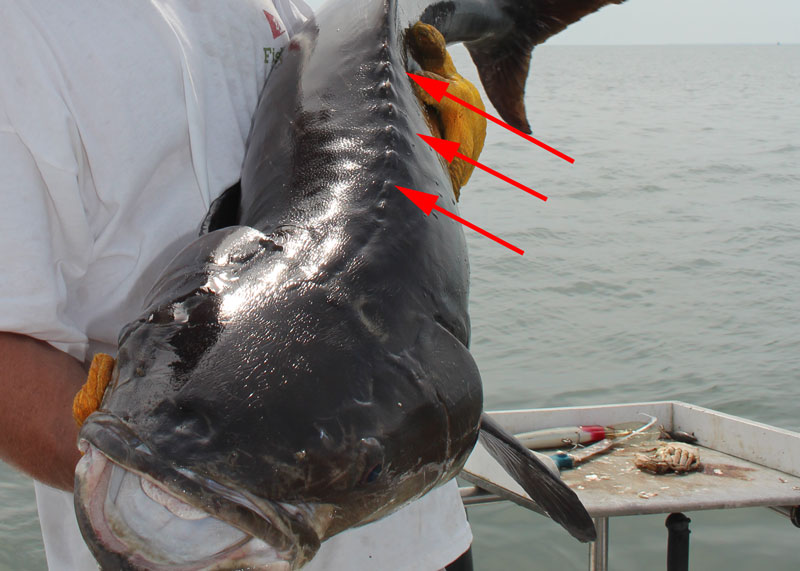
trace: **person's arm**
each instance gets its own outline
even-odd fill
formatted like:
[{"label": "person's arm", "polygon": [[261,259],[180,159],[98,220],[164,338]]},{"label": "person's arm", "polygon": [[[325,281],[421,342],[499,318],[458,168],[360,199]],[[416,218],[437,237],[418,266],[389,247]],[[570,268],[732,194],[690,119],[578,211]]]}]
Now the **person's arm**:
[{"label": "person's arm", "polygon": [[[0,459],[46,484],[65,490],[73,490],[75,465],[80,456],[76,446],[77,428],[71,412],[72,401],[87,376],[80,360],[88,344],[85,334],[65,313],[69,292],[76,290],[76,281],[84,273],[91,234],[78,184],[87,171],[77,130],[57,86],[52,84],[36,54],[37,44],[31,41],[12,57],[1,60],[0,78],[0,243],[3,247],[3,267],[0,273],[0,454]],[[69,347],[77,359],[53,347]],[[10,89],[9,76],[22,83]],[[42,113],[25,112],[35,108]]]},{"label": "person's arm", "polygon": [[45,484],[69,491],[73,489],[75,466],[80,457],[76,444],[78,428],[72,415],[72,400],[86,378],[86,372],[79,361],[44,342],[26,336],[0,332],[0,421],[0,458]]}]

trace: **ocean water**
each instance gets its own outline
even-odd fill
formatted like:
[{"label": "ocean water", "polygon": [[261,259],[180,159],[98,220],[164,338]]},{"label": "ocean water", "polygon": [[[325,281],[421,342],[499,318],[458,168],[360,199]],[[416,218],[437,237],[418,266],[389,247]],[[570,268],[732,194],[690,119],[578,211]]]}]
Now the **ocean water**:
[{"label": "ocean water", "polygon": [[[545,407],[677,399],[800,432],[800,50],[800,46],[698,46],[588,47],[544,46],[536,49],[526,102],[535,136],[577,159],[573,166],[491,124],[481,161],[551,197],[546,204],[478,170],[462,194],[461,215],[527,251],[521,257],[467,230],[472,272],[472,350],[483,374],[487,409]],[[691,568],[796,570],[798,532],[787,520],[763,509],[692,512]],[[586,569],[588,551],[554,524],[519,507],[501,504],[469,508],[477,569]],[[0,570],[45,569],[31,484],[6,466],[0,464]],[[665,567],[666,534],[663,515],[611,519],[610,563],[615,571]],[[467,77],[475,77],[465,51],[455,48],[455,61]]]},{"label": "ocean water", "polygon": [[[471,306],[473,352],[483,374],[487,409],[567,406],[677,399],[793,430],[800,428],[800,46],[539,47],[535,52],[526,101],[534,135],[576,159],[573,166],[490,124],[482,161],[550,197],[546,204],[479,171],[462,194],[462,216],[526,250],[523,258],[473,233],[468,233],[472,274]],[[800,530],[766,509],[690,513],[692,569],[797,569],[799,558],[793,549]],[[588,551],[551,523],[521,508],[495,505],[470,508],[478,569],[585,569]],[[666,532],[662,515],[611,519],[610,569],[665,568]],[[460,69],[471,70],[461,52],[457,61]]]}]

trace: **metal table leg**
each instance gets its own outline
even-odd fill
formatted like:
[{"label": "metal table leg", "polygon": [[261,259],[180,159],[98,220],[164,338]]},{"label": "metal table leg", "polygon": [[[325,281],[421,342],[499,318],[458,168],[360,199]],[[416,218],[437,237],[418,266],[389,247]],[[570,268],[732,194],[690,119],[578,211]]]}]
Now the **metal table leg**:
[{"label": "metal table leg", "polygon": [[681,513],[673,513],[667,517],[665,525],[668,529],[667,564],[667,571],[688,571],[689,567],[689,537],[691,532],[689,529],[690,518]]},{"label": "metal table leg", "polygon": [[789,518],[791,522],[795,527],[800,528],[800,506],[772,506],[768,508]]},{"label": "metal table leg", "polygon": [[608,543],[609,521],[607,517],[598,517],[593,519],[597,533],[597,539],[589,545],[589,571],[607,571],[608,567]]}]

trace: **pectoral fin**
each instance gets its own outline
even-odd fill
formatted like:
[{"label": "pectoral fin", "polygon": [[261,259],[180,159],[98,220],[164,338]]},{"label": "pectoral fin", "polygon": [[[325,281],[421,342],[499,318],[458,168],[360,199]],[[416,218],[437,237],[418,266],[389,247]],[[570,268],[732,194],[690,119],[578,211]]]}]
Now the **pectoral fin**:
[{"label": "pectoral fin", "polygon": [[568,531],[573,537],[583,542],[595,541],[596,531],[590,516],[575,493],[561,480],[550,471],[547,466],[488,415],[483,414],[481,418],[480,441],[488,452],[503,468],[548,515]]},{"label": "pectoral fin", "polygon": [[231,226],[237,225],[239,221],[239,213],[241,198],[241,187],[239,181],[227,189],[216,199],[211,204],[208,212],[201,225],[200,235],[206,234],[215,230]]}]

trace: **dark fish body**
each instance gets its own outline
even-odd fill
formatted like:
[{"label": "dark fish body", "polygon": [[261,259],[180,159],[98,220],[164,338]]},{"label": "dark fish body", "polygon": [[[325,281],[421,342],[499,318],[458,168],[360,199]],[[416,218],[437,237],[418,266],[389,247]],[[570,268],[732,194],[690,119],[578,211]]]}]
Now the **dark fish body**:
[{"label": "dark fish body", "polygon": [[[343,530],[378,519],[456,476],[473,448],[481,427],[482,392],[479,372],[469,352],[468,263],[462,227],[436,212],[428,218],[396,189],[396,185],[440,194],[439,205],[457,211],[450,179],[439,157],[415,135],[430,132],[405,72],[417,69],[404,42],[405,31],[418,20],[437,26],[449,42],[466,40],[495,106],[511,121],[525,129],[520,86],[507,76],[527,72],[529,49],[547,36],[537,2],[473,0],[454,2],[341,1],[332,3],[290,41],[267,84],[254,118],[240,186],[226,193],[212,206],[201,236],[173,260],[149,294],[144,314],[122,331],[116,371],[100,410],[90,417],[80,433],[85,455],[76,477],[76,509],[86,541],[103,567],[163,569],[296,568],[312,557],[323,540]],[[546,509],[580,539],[592,539],[591,522],[570,491],[550,475],[555,501],[543,500]],[[544,468],[505,440],[500,427],[484,425],[495,449],[507,446],[522,480],[528,470],[535,487]],[[168,534],[202,543],[213,536],[221,543],[180,551]],[[582,16],[608,2],[563,2]],[[562,517],[556,504],[567,503]]]}]

